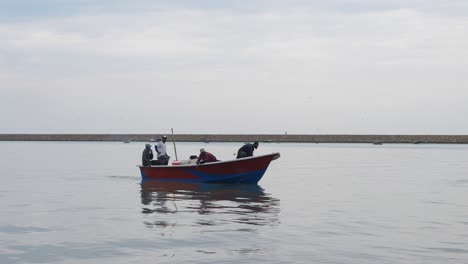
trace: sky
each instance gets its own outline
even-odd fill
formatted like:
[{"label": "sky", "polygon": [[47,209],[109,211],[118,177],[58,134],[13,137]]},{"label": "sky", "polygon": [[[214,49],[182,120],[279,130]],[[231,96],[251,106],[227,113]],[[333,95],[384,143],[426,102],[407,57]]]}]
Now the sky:
[{"label": "sky", "polygon": [[168,1],[146,0],[0,0],[0,133],[169,133],[173,127],[175,133],[224,134],[468,134],[468,0],[329,0],[325,1],[305,0],[227,0],[172,0]]}]

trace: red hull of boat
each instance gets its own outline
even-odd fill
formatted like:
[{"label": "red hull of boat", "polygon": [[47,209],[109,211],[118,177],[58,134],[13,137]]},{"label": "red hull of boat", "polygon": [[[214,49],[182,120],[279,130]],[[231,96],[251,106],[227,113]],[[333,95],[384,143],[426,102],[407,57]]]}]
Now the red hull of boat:
[{"label": "red hull of boat", "polygon": [[256,156],[233,160],[227,161],[221,161],[197,165],[154,166],[149,167],[139,166],[141,173],[142,179],[171,180],[193,182],[233,183],[239,183],[246,184],[256,183],[261,179],[268,167],[271,161],[280,158],[279,152],[266,155]]}]

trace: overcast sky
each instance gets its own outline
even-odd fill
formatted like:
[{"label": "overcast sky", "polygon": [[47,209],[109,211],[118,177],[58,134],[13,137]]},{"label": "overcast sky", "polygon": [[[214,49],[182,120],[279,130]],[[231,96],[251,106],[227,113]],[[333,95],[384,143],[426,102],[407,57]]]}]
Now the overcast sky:
[{"label": "overcast sky", "polygon": [[171,127],[178,133],[249,133],[332,134],[468,134],[468,0],[329,0],[325,1],[303,0],[196,0],[134,0],[0,0],[0,133],[169,133]]}]

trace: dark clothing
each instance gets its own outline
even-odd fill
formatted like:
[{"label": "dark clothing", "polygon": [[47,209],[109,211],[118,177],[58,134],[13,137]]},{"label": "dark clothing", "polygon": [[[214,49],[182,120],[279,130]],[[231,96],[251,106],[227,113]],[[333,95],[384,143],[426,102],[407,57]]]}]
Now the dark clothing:
[{"label": "dark clothing", "polygon": [[168,165],[170,158],[167,154],[165,155],[161,155],[157,158],[161,166],[162,165]]},{"label": "dark clothing", "polygon": [[170,157],[166,155],[163,155],[159,156],[156,160],[152,160],[151,163],[151,165],[168,165],[168,164]]},{"label": "dark clothing", "polygon": [[248,143],[241,147],[238,151],[236,159],[241,158],[253,156],[253,153],[255,148],[253,144]]},{"label": "dark clothing", "polygon": [[153,153],[151,149],[149,148],[145,148],[142,154],[142,165],[145,166],[150,166],[151,162],[151,161],[153,158]]},{"label": "dark clothing", "polygon": [[207,163],[217,161],[217,158],[212,154],[208,152],[201,152],[199,158],[198,157],[197,163],[204,164],[202,163]]}]

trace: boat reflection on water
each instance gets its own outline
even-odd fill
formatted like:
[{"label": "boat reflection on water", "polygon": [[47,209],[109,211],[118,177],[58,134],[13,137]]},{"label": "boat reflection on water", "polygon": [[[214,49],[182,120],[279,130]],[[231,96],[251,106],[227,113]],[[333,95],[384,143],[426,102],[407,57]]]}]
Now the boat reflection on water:
[{"label": "boat reflection on water", "polygon": [[142,212],[145,216],[145,224],[149,227],[165,227],[179,225],[224,225],[228,223],[259,225],[274,225],[278,223],[279,205],[279,200],[264,192],[264,189],[257,185],[241,185],[198,183],[176,182],[169,182],[153,180],[145,180],[141,182],[141,194]]}]

